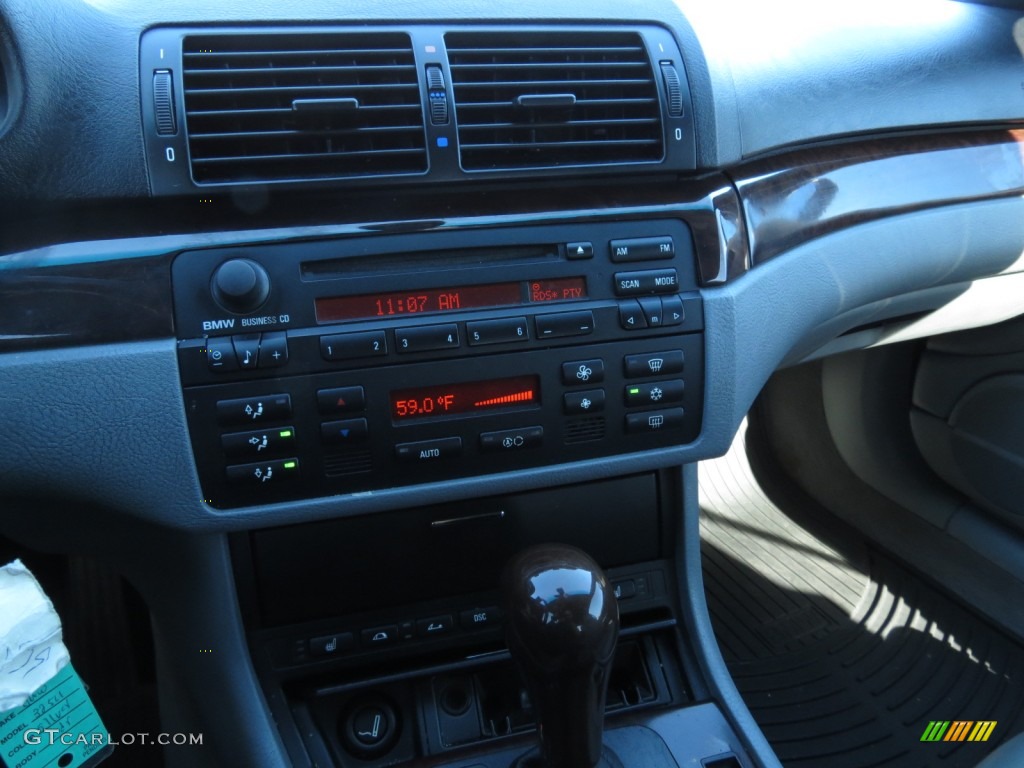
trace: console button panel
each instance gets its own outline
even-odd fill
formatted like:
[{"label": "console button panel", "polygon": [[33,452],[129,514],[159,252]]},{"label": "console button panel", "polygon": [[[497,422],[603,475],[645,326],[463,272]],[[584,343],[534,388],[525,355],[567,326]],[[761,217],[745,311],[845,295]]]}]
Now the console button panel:
[{"label": "console button panel", "polygon": [[[193,251],[179,255],[172,266],[177,326],[186,337],[179,341],[179,361],[196,463],[205,497],[213,507],[227,508],[319,496],[353,493],[556,465],[684,444],[699,437],[703,402],[703,311],[689,226],[682,219],[632,220],[409,234],[377,234],[323,241]],[[229,317],[209,293],[213,271],[231,259],[246,259],[267,272],[270,289],[257,314]]]}]

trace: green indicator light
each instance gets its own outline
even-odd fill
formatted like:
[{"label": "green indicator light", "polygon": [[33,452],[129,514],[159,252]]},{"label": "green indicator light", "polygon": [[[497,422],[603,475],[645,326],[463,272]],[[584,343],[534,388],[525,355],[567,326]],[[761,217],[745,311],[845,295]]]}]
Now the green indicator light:
[{"label": "green indicator light", "polygon": [[290,438],[293,434],[291,430],[286,430],[279,433],[281,438]]},{"label": "green indicator light", "polygon": [[297,466],[296,462],[292,461],[293,462],[287,462],[284,464],[284,468],[287,469],[293,469]]},{"label": "green indicator light", "polygon": [[640,389],[636,387],[630,388],[629,393],[629,394],[633,395],[638,394],[640,393]]}]

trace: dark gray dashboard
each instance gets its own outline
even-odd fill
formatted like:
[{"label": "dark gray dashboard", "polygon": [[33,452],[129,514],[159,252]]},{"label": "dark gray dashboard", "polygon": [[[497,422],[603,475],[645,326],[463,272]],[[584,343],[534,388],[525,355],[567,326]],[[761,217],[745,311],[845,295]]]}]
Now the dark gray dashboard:
[{"label": "dark gray dashboard", "polygon": [[[288,749],[273,723],[288,712],[280,688],[262,687],[246,645],[253,641],[229,547],[253,532],[288,526],[357,526],[370,515],[438,505],[471,508],[475,501],[633,478],[658,478],[666,538],[651,556],[676,565],[681,583],[700,585],[696,498],[697,463],[724,453],[763,385],[778,368],[844,349],[988,323],[1018,314],[1024,247],[1024,63],[1017,11],[955,2],[862,3],[835,9],[809,3],[658,1],[390,3],[171,2],[0,0],[0,394],[0,532],[31,548],[98,555],[130,578],[151,605],[167,699],[166,721],[182,729],[219,726],[206,764],[283,765]],[[687,354],[701,362],[684,382],[696,412],[678,438],[570,454],[553,449],[531,465],[416,477],[389,485],[385,470],[363,485],[233,504],[211,504],[201,478],[220,473],[217,434],[196,453],[195,413],[214,413],[218,381],[239,382],[256,396],[275,374],[215,376],[202,345],[231,338],[231,330],[202,331],[231,317],[211,314],[210,274],[223,255],[272,260],[277,252],[340,248],[360,266],[358,295],[415,285],[407,274],[449,268],[441,248],[416,247],[403,262],[389,243],[474,237],[477,250],[524,244],[508,233],[543,232],[548,250],[525,259],[462,266],[467,284],[546,278],[593,280],[588,306],[605,325],[584,358],[614,347],[616,366],[632,352],[654,353],[675,334],[664,327],[630,337],[627,298],[612,290],[621,267],[605,252],[577,275],[568,245],[592,239],[605,249],[619,236],[663,236],[655,223],[666,221],[692,236],[692,250],[676,249],[684,297],[701,317],[685,329]],[[455,168],[414,178],[209,188],[153,182],[152,161],[168,151],[155,136],[144,36],[239,27],[310,29],[322,23],[341,30],[428,29],[647,29],[675,38],[689,91],[684,117],[691,149],[681,161],[606,169],[517,172],[482,178]],[[699,587],[680,597],[680,621],[693,639],[709,698],[724,708],[719,726],[763,766],[776,763],[723,670]],[[329,333],[386,331],[389,345],[406,326],[362,317],[352,326],[318,324],[308,305],[303,328],[268,321],[267,333],[289,333],[308,355],[294,375],[341,376],[361,363],[332,368],[317,344]],[[539,334],[533,310],[500,306],[457,318],[459,334],[472,332],[468,322],[529,318],[529,334]],[[529,355],[501,346],[503,377],[541,356],[555,378],[555,354],[532,337]],[[314,294],[301,270],[311,257],[297,256],[273,280]],[[216,626],[229,653],[197,662],[193,651]],[[436,375],[462,357],[426,351],[417,369]],[[385,388],[404,364],[396,353],[365,379]],[[204,269],[193,282],[175,281],[171,272],[193,257]],[[965,296],[969,310],[946,316],[946,306]],[[567,394],[546,378],[553,404]],[[566,340],[551,347],[574,361]],[[274,319],[289,313],[273,296]]]}]

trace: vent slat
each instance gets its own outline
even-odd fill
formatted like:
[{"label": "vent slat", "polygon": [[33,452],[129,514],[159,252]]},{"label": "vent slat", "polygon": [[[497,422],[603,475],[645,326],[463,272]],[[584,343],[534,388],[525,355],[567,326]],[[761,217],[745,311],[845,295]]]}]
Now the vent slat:
[{"label": "vent slat", "polygon": [[219,59],[240,59],[248,57],[267,57],[271,56],[277,59],[299,58],[304,56],[341,57],[349,57],[353,56],[391,58],[399,56],[411,57],[410,49],[396,48],[391,49],[381,48],[338,48],[334,49],[318,48],[287,50],[273,49],[250,49],[231,51],[205,52],[201,51],[188,51],[184,52],[183,58],[186,63],[190,61],[207,61]]},{"label": "vent slat", "polygon": [[[299,156],[286,153],[278,155],[257,155],[247,156],[243,159],[247,162],[259,163],[264,162],[275,162],[283,160],[307,161],[314,160],[318,162],[331,159],[338,159],[339,155],[331,153],[309,153]],[[367,158],[377,156],[395,156],[416,154],[416,150],[394,149],[396,150],[374,150],[359,152],[349,152],[344,154],[344,159]],[[195,162],[209,165],[239,162],[239,158],[227,156],[221,157],[209,157]]]},{"label": "vent slat", "polygon": [[[290,181],[424,173],[427,167],[424,120],[417,71],[409,37],[403,33],[346,33],[329,31],[232,35],[186,35],[183,45],[185,110],[192,175],[197,184]],[[326,98],[356,100],[359,108],[345,111],[293,111],[292,103]]]},{"label": "vent slat", "polygon": [[[285,108],[245,109],[218,109],[208,110],[194,109],[186,112],[186,117],[216,117],[279,116],[283,117],[294,115],[294,111],[289,107]],[[369,105],[360,107],[360,112],[408,111],[413,108],[419,110],[420,106],[418,102],[414,104]]]},{"label": "vent slat", "polygon": [[638,45],[624,46],[616,46],[612,45],[588,47],[579,45],[567,46],[563,45],[542,47],[519,46],[513,47],[459,47],[448,44],[449,57],[455,55],[461,58],[469,56],[489,56],[518,57],[550,54],[563,55],[567,53],[607,55],[624,53],[645,56],[643,47]]},{"label": "vent slat", "polygon": [[[577,99],[576,108],[585,107],[612,106],[634,106],[657,105],[657,98],[625,98],[621,99]],[[509,108],[511,102],[507,101],[495,102],[465,102],[459,104],[461,109],[482,109]]]},{"label": "vent slat", "polygon": [[[531,31],[527,32],[459,32],[446,34],[462,167],[470,171],[660,162],[665,151],[658,86],[641,36],[633,32]],[[573,94],[576,102],[553,105],[524,106],[520,96],[549,96],[553,94]]]},{"label": "vent slat", "polygon": [[[515,62],[501,64],[502,70],[537,69],[542,70],[587,69],[646,69],[647,65],[640,61],[635,62],[625,61],[621,62],[591,61],[571,62],[560,61],[556,62],[527,62],[523,63]],[[491,73],[494,69],[494,63],[490,62],[475,64],[463,63],[452,65],[451,69],[460,73],[479,71]]]},{"label": "vent slat", "polygon": [[[585,88],[596,87],[610,87],[633,86],[650,87],[651,81],[647,79],[595,79],[567,78],[558,80],[495,80],[476,82],[457,82],[455,86],[456,94],[461,90],[470,89],[497,89],[501,88],[530,89],[549,87],[555,87],[564,88],[575,85]],[[453,79],[456,74],[453,70]]]},{"label": "vent slat", "polygon": [[499,129],[506,129],[569,128],[603,127],[618,126],[653,125],[659,125],[660,121],[655,118],[640,118],[636,119],[584,120],[572,120],[565,122],[534,122],[526,124],[511,122],[487,123],[465,126],[465,131],[475,131]]},{"label": "vent slat", "polygon": [[373,127],[361,127],[349,129],[336,129],[297,131],[258,130],[242,132],[205,133],[193,137],[195,141],[262,139],[285,138],[298,138],[308,136],[345,136],[372,133],[388,133],[416,132],[422,130],[415,126],[377,126]]},{"label": "vent slat", "polygon": [[295,94],[310,94],[315,97],[353,92],[368,92],[372,93],[384,87],[388,88],[390,92],[406,92],[412,94],[418,94],[418,86],[414,84],[403,84],[385,85],[377,83],[361,85],[333,85],[325,86],[319,85],[271,86],[253,87],[235,86],[219,88],[198,88],[186,85],[185,92],[186,99],[190,96],[236,96],[259,95]]},{"label": "vent slat", "polygon": [[361,75],[372,75],[376,76],[391,73],[410,73],[415,79],[415,69],[408,65],[355,66],[335,65],[325,65],[282,66],[270,65],[262,67],[195,69],[186,71],[190,80],[199,77],[222,78],[226,72],[230,72],[233,77],[241,76],[290,75],[309,75],[318,76],[327,73],[344,73],[357,77]]},{"label": "vent slat", "polygon": [[[630,139],[628,140],[601,140],[532,142],[529,146],[530,150],[588,148],[598,150],[623,145],[643,144],[660,146],[660,139]],[[504,150],[508,148],[508,144],[478,143],[466,143],[462,145],[464,149],[477,150]]]}]

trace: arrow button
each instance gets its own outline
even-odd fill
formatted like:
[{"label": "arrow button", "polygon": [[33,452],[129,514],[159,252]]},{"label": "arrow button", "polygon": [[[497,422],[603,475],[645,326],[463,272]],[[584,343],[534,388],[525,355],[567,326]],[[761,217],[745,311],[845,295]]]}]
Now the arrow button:
[{"label": "arrow button", "polygon": [[368,421],[364,418],[326,422],[321,424],[321,435],[323,442],[337,445],[364,441],[368,436]]},{"label": "arrow button", "polygon": [[664,326],[675,326],[683,324],[685,320],[685,313],[681,297],[677,295],[662,297],[662,318]]}]

